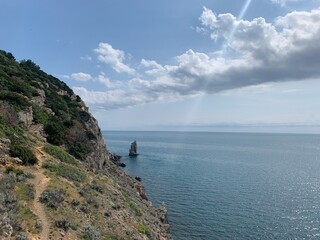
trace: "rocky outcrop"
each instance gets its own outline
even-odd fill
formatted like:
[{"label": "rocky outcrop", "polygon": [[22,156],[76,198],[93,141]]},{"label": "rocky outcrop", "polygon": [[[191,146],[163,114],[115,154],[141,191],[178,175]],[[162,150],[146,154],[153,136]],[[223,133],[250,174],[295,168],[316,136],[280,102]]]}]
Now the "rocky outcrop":
[{"label": "rocky outcrop", "polygon": [[18,114],[19,122],[23,124],[22,125],[26,128],[29,128],[33,122],[33,112],[32,107],[28,107],[28,108],[22,111],[18,112]]},{"label": "rocky outcrop", "polygon": [[133,157],[138,156],[137,147],[137,143],[135,140],[133,143],[132,141],[129,152],[129,156]]},{"label": "rocky outcrop", "polygon": [[93,167],[101,170],[109,161],[109,153],[107,149],[107,147],[104,141],[100,128],[99,128],[97,120],[89,113],[87,108],[85,108],[85,109],[89,116],[89,118],[86,122],[86,127],[91,131],[94,136],[94,138],[90,140],[93,147],[93,151],[87,156],[86,161],[88,161],[91,167],[92,166]]},{"label": "rocky outcrop", "polygon": [[137,191],[140,197],[145,200],[148,201],[148,196],[147,198],[146,192],[144,187],[140,182],[139,184],[138,182],[134,184],[134,187]]},{"label": "rocky outcrop", "polygon": [[36,96],[32,97],[31,102],[39,106],[44,106],[45,104],[45,91],[42,89],[37,89],[38,95],[39,96]]}]

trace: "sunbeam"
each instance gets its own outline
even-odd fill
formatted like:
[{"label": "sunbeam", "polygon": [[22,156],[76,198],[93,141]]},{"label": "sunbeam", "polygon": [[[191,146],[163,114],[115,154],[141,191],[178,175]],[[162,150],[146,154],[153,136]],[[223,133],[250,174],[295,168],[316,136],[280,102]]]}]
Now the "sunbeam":
[{"label": "sunbeam", "polygon": [[[225,41],[225,43],[223,45],[221,51],[223,55],[225,53],[227,49],[228,43],[229,42],[233,39],[235,31],[236,31],[237,27],[235,24],[229,34],[229,35]],[[242,20],[248,9],[252,1],[253,0],[247,0],[241,10],[237,18],[238,21]]]},{"label": "sunbeam", "polygon": [[[186,122],[192,123],[191,122],[195,115],[197,110],[200,105],[202,101],[204,96],[203,95],[198,97],[194,101],[194,103],[190,109],[188,116],[186,116]],[[222,46],[221,51],[220,50],[222,56],[223,55],[226,53],[228,44],[232,39],[237,28],[237,26],[235,25],[230,32],[228,38],[227,38]],[[238,21],[241,20],[242,20],[246,13],[249,8],[249,7],[252,2],[252,0],[246,0],[246,1],[241,10],[238,16]]]}]

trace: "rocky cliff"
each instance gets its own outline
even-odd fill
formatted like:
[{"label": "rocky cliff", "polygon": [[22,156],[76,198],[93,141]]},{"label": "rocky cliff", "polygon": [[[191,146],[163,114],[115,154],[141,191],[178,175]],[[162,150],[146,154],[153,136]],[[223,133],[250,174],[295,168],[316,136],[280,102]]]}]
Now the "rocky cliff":
[{"label": "rocky cliff", "polygon": [[118,158],[108,151],[96,120],[89,112],[83,101],[63,82],[45,73],[34,63],[30,60],[17,62],[12,54],[0,50],[0,239],[166,239],[171,239],[165,206],[154,208],[147,198],[144,188],[140,182],[126,175],[118,166]]}]

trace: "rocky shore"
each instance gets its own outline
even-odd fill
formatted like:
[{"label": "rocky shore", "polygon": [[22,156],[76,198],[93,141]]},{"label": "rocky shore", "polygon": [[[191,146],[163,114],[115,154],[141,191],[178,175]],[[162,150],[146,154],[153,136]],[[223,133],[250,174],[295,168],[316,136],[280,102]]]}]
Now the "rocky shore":
[{"label": "rocky shore", "polygon": [[148,239],[161,240],[172,239],[168,222],[167,210],[164,205],[157,208],[152,206],[140,181],[125,174],[122,168],[121,157],[111,153],[107,148],[97,121],[91,114],[83,101],[64,83],[50,75],[46,74],[34,63],[30,60],[17,62],[12,54],[0,51],[0,201],[0,239],[93,239]]}]

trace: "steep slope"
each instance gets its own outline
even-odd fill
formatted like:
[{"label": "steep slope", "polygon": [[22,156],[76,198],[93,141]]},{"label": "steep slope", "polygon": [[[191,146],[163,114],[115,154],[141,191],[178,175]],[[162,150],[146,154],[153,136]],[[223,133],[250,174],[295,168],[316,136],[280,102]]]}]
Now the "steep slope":
[{"label": "steep slope", "polygon": [[118,167],[117,157],[108,152],[97,122],[89,112],[83,101],[63,82],[45,73],[35,64],[30,60],[17,62],[11,53],[0,51],[0,239],[171,239],[164,205],[156,209],[147,199],[143,187],[139,182],[128,176]]}]

